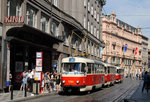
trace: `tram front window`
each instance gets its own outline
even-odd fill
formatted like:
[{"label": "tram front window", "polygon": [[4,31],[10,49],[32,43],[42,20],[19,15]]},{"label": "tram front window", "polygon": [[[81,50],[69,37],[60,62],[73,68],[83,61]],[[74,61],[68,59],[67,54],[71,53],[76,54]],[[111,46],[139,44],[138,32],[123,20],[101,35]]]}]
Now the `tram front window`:
[{"label": "tram front window", "polygon": [[66,73],[84,73],[85,71],[85,64],[83,63],[63,63],[63,72]]}]

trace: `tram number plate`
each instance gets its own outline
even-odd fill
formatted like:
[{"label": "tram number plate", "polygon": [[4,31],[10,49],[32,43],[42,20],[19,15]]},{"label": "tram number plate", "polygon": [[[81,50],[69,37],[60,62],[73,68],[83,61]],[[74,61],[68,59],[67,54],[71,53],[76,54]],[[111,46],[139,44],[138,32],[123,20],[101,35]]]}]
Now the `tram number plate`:
[{"label": "tram number plate", "polygon": [[69,79],[68,83],[74,83],[74,81],[70,80]]}]

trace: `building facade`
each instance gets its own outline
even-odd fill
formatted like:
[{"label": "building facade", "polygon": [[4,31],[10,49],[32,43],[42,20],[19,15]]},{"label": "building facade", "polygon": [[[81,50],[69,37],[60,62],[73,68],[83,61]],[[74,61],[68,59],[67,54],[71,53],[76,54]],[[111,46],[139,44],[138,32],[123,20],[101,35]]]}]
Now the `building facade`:
[{"label": "building facade", "polygon": [[150,38],[148,41],[148,68],[150,68]]},{"label": "building facade", "polygon": [[101,59],[100,55],[101,55],[99,48],[105,46],[101,38],[101,18],[100,18],[102,11],[102,7],[105,3],[105,0],[83,0],[85,1],[77,0],[1,0],[0,3],[1,4],[0,9],[0,20],[1,48],[1,58],[0,79],[0,89],[3,89],[7,87],[9,72],[11,72],[13,77],[12,81],[14,86],[19,87],[21,82],[21,78],[20,75],[23,70],[27,70],[32,69],[36,67],[36,52],[43,52],[43,64],[42,68],[43,72],[57,70],[59,73],[61,70],[61,59],[65,57],[69,56],[73,54],[80,55],[88,55],[87,57],[95,59]]},{"label": "building facade", "polygon": [[142,68],[148,68],[148,38],[142,35],[141,34],[142,38]]},{"label": "building facade", "polygon": [[103,51],[103,61],[106,62],[110,63],[114,65],[122,67],[125,71],[125,75],[130,74],[131,74],[134,76],[137,74],[135,73],[140,73],[140,69],[142,66],[142,54],[141,50],[142,50],[141,44],[142,44],[141,30],[140,26],[139,28],[135,28],[116,18],[116,15],[113,11],[110,16],[104,16],[104,18],[102,18],[102,30],[103,34],[102,37],[105,43],[105,47]]}]

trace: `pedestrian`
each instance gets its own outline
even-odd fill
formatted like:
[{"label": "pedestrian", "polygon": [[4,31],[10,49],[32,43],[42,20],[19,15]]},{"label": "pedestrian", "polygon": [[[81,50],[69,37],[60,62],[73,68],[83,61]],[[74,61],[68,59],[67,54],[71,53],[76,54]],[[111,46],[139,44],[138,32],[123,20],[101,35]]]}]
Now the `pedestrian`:
[{"label": "pedestrian", "polygon": [[60,82],[60,75],[61,74],[57,73],[56,78],[56,93],[58,93],[60,88],[59,86]]},{"label": "pedestrian", "polygon": [[27,73],[25,69],[24,72],[22,74],[23,78],[22,79],[22,83],[20,89],[21,91],[23,89],[24,91],[25,85],[26,83],[27,85]]},{"label": "pedestrian", "polygon": [[10,71],[9,76],[9,93],[12,85],[12,75]]},{"label": "pedestrian", "polygon": [[148,88],[149,76],[147,74],[147,70],[144,75],[144,80],[142,90],[143,93],[144,89],[145,87],[146,89],[148,94]]},{"label": "pedestrian", "polygon": [[33,92],[33,86],[35,73],[35,69],[33,68],[31,72],[31,87],[30,92]]},{"label": "pedestrian", "polygon": [[51,93],[55,92],[54,91],[54,85],[55,77],[54,73],[51,72],[50,77],[50,81],[51,89]]},{"label": "pedestrian", "polygon": [[31,70],[28,70],[27,82],[28,86],[27,87],[29,92],[31,89],[31,81],[32,75]]}]

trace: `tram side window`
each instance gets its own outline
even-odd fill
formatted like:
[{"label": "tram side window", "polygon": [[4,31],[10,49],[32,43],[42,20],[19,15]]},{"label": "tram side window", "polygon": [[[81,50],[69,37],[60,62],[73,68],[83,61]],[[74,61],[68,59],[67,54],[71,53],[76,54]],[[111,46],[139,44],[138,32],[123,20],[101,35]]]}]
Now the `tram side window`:
[{"label": "tram side window", "polygon": [[82,65],[81,72],[86,72],[85,68],[85,64],[83,63]]},{"label": "tram side window", "polygon": [[104,73],[104,66],[103,65],[99,65],[100,67],[101,72],[99,73]]},{"label": "tram side window", "polygon": [[108,75],[111,71],[110,70],[110,67],[108,67]]},{"label": "tram side window", "polygon": [[92,64],[90,63],[87,64],[88,68],[88,72],[86,73],[91,74],[92,66]]},{"label": "tram side window", "polygon": [[107,67],[105,67],[104,70],[105,70],[105,74],[108,74],[107,69]]}]

